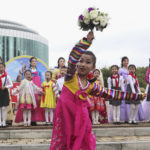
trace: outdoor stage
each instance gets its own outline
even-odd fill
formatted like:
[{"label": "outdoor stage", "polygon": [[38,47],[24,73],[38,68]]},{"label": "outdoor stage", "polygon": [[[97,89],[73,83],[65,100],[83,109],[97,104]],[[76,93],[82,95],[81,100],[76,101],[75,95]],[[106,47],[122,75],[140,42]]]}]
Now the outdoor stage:
[{"label": "outdoor stage", "polygon": [[[116,125],[111,124],[105,125],[97,125],[93,126],[93,132],[95,133],[97,141],[97,150],[149,150],[150,144],[150,123],[140,123],[137,125],[130,125],[126,124]],[[37,125],[39,126],[23,127],[24,126],[14,127],[0,128],[0,150],[49,150],[50,141],[52,132],[52,127],[50,126],[45,126]]]}]

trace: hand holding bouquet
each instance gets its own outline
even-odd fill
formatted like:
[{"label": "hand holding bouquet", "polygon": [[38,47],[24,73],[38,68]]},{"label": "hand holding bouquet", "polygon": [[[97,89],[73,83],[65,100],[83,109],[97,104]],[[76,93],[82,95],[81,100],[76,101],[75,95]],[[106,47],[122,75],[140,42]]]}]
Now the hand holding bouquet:
[{"label": "hand holding bouquet", "polygon": [[100,31],[104,31],[102,30],[107,27],[109,19],[108,14],[101,12],[100,12],[98,8],[91,7],[87,9],[85,9],[84,13],[79,16],[78,20],[78,24],[83,31],[93,30],[95,26],[96,30]]}]

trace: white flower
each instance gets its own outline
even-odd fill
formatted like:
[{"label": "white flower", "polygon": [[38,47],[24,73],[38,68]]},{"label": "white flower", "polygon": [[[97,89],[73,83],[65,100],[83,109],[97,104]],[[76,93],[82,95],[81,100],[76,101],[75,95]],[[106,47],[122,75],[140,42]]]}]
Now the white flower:
[{"label": "white flower", "polygon": [[84,23],[88,25],[90,23],[90,19],[84,19]]},{"label": "white flower", "polygon": [[85,18],[89,20],[90,19],[90,15],[88,11],[88,9],[85,9],[83,13],[84,18]]},{"label": "white flower", "polygon": [[98,17],[98,11],[96,10],[92,10],[90,13],[91,20],[92,19],[94,19]]},{"label": "white flower", "polygon": [[101,23],[100,22],[101,26],[104,26],[102,27],[106,26],[107,22],[105,19],[103,19],[100,21]]},{"label": "white flower", "polygon": [[100,16],[99,17],[101,24],[102,27],[106,26],[108,23],[108,19],[109,21],[108,15],[103,14]]},{"label": "white flower", "polygon": [[95,20],[92,21],[92,22],[94,25],[98,25],[99,24],[99,20],[98,22]]},{"label": "white flower", "polygon": [[97,16],[95,19],[96,22],[99,22],[101,20],[101,16]]}]

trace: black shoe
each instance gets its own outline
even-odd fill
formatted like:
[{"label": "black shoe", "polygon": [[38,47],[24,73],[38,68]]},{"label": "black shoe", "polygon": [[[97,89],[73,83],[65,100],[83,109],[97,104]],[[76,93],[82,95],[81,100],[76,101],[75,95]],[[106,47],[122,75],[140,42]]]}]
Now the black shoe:
[{"label": "black shoe", "polygon": [[135,121],[132,121],[132,124],[138,125],[139,124]]},{"label": "black shoe", "polygon": [[114,122],[112,123],[116,125],[117,123],[118,122]]},{"label": "black shoe", "polygon": [[45,125],[48,126],[51,124],[48,122],[47,121]]},{"label": "black shoe", "polygon": [[31,122],[31,126],[37,126],[36,122]]},{"label": "black shoe", "polygon": [[2,128],[4,128],[8,127],[8,124],[4,125],[2,125]]},{"label": "black shoe", "polygon": [[126,124],[129,122],[127,121],[123,122]]},{"label": "black shoe", "polygon": [[118,125],[122,124],[120,122],[116,122],[117,126]]}]

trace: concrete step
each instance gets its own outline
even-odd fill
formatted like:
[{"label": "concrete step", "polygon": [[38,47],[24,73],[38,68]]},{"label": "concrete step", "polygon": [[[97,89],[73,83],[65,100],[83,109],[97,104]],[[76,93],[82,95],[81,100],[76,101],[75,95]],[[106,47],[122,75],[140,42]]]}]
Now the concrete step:
[{"label": "concrete step", "polygon": [[[146,126],[142,124],[142,125],[133,126],[131,125],[125,125],[117,126],[115,125],[93,126],[93,132],[95,133],[97,142],[96,149],[99,150],[150,150],[150,128],[148,123]],[[0,128],[0,150],[49,150],[50,142],[51,141],[52,127],[48,126],[37,126],[35,127],[14,127]]]},{"label": "concrete step", "polygon": [[[128,142],[124,141],[126,142],[97,142],[96,146],[96,150],[149,150],[150,148],[150,141],[138,141],[134,142],[132,141]],[[28,144],[12,145],[0,145],[0,150],[49,150],[50,145],[48,144],[41,144],[37,143],[35,144]]]},{"label": "concrete step", "polygon": [[[27,128],[23,128],[21,129],[16,127],[16,131],[14,128],[13,130],[8,128],[8,129],[6,128],[2,130],[0,130],[0,139],[34,139],[41,139],[39,138],[46,139],[50,139],[52,134],[52,129],[50,128],[44,129],[46,128],[41,129],[31,128],[33,129]],[[112,128],[93,128],[93,132],[95,133],[96,137],[105,137],[122,136],[150,136],[150,127],[130,127],[126,128],[122,127],[115,128],[111,127]]]}]

